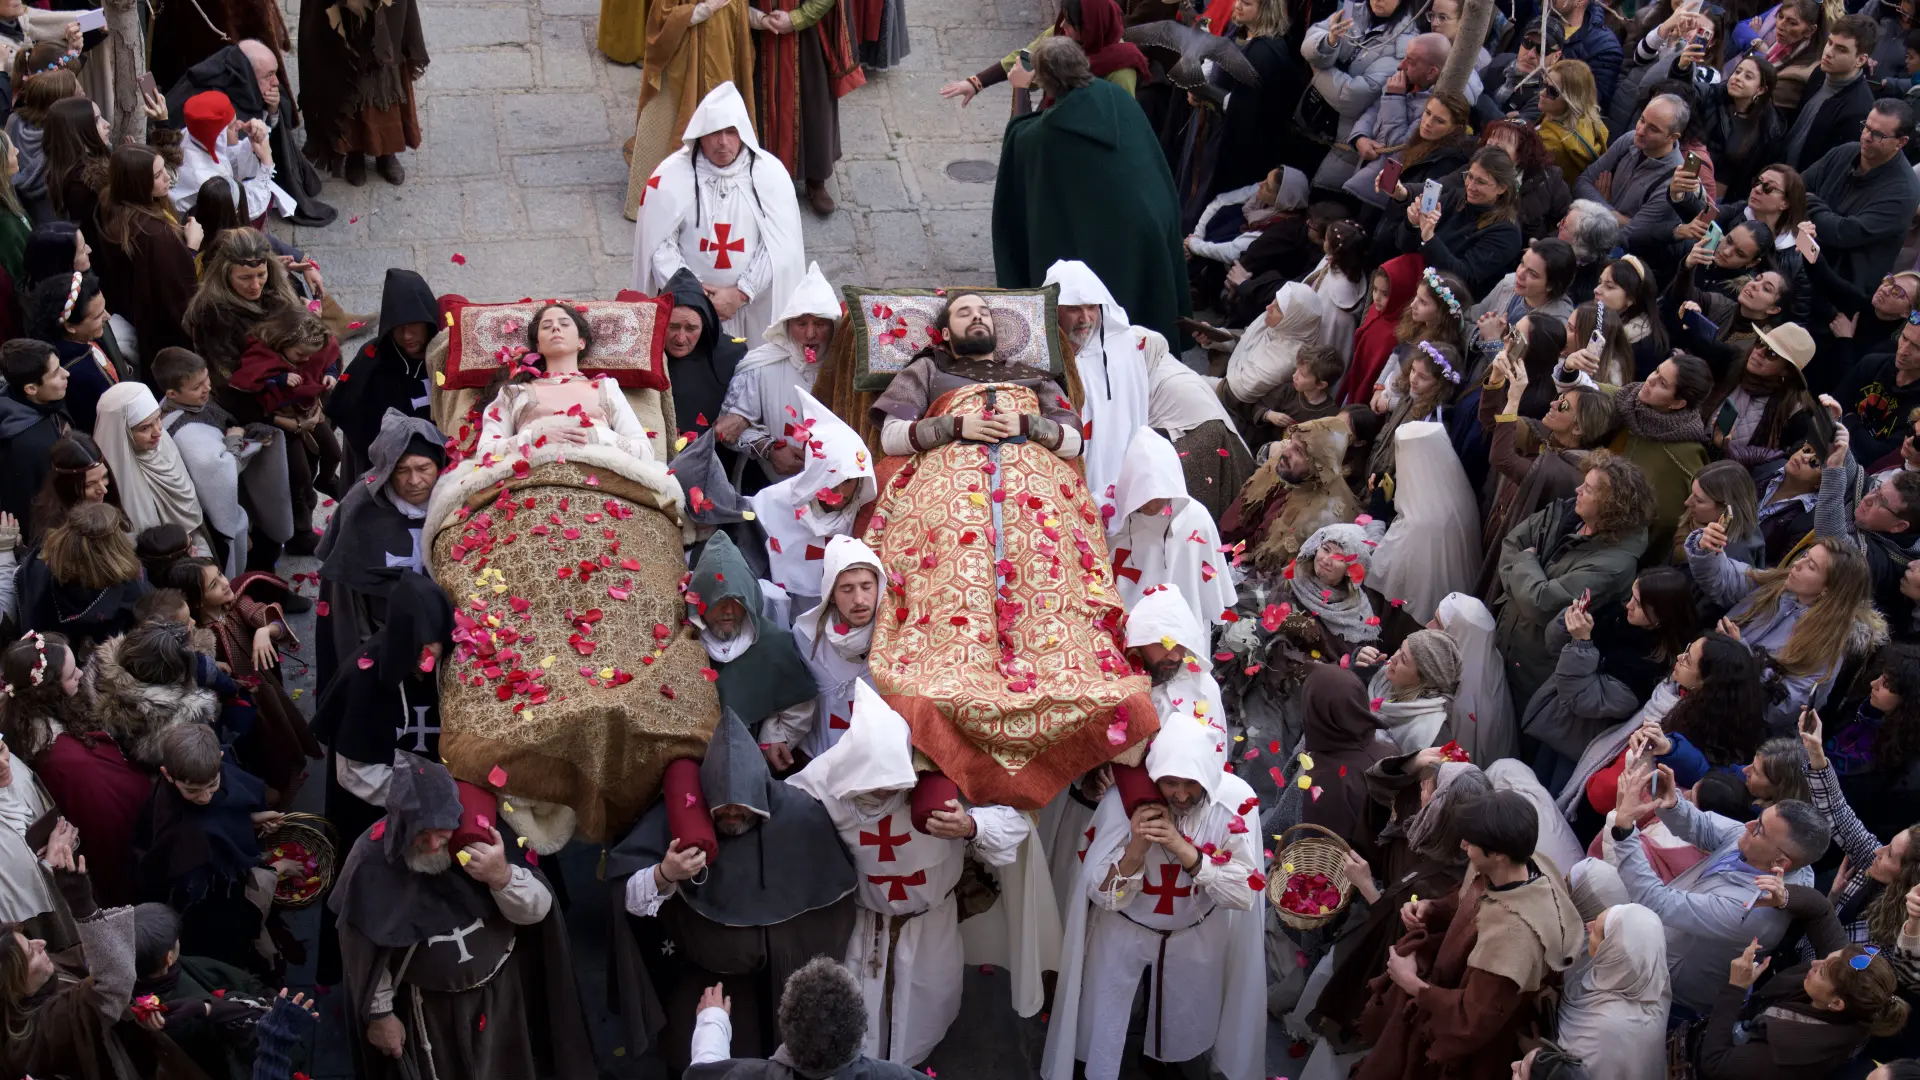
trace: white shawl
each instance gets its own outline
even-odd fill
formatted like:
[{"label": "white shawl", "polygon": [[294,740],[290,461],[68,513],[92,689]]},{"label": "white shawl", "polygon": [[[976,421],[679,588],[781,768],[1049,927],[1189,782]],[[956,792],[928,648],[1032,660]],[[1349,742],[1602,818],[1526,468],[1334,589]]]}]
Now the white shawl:
[{"label": "white shawl", "polygon": [[1565,1050],[1581,1058],[1591,1080],[1638,1080],[1666,1075],[1665,1031],[1671,995],[1667,963],[1665,929],[1656,913],[1638,904],[1623,904],[1606,909],[1602,944],[1594,955],[1581,957],[1568,973],[1558,1020],[1559,1043]]},{"label": "white shawl", "polygon": [[[1460,649],[1463,673],[1454,700],[1454,728],[1460,743],[1475,762],[1493,762],[1513,756],[1518,751],[1515,719],[1502,656],[1495,642],[1496,620],[1483,602],[1469,594],[1457,592],[1447,594],[1436,607],[1436,619]],[[1571,865],[1556,856],[1558,865]]]},{"label": "white shawl", "polygon": [[128,379],[109,388],[99,399],[94,436],[106,461],[123,510],[136,532],[159,525],[178,524],[191,534],[202,527],[203,512],[196,488],[172,436],[163,429],[158,444],[151,451],[136,453],[129,430],[161,411],[158,401],[146,385]]},{"label": "white shawl", "polygon": [[1374,554],[1371,584],[1387,597],[1405,599],[1405,610],[1423,624],[1432,618],[1441,598],[1450,592],[1471,590],[1481,562],[1480,518],[1477,500],[1442,423],[1419,421],[1401,424],[1395,433],[1395,518]]}]

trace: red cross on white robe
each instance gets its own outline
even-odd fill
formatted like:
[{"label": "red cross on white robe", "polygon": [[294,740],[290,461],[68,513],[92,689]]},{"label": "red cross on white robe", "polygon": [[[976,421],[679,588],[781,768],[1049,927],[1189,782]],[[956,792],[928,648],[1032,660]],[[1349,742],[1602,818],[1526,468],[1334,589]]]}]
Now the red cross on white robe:
[{"label": "red cross on white robe", "polygon": [[880,851],[878,858],[878,862],[891,862],[897,860],[893,849],[911,842],[911,832],[896,835],[890,834],[892,814],[881,821],[877,832],[860,831],[859,836],[859,845],[865,847],[878,847]]},{"label": "red cross on white robe", "polygon": [[643,206],[646,198],[647,189],[658,189],[660,185],[660,177],[656,174],[648,179],[640,195],[639,204]]},{"label": "red cross on white robe", "polygon": [[1094,838],[1096,831],[1094,827],[1090,826],[1083,835],[1086,842],[1079,847],[1077,854],[1079,861],[1084,862],[1088,850]]},{"label": "red cross on white robe", "polygon": [[1160,879],[1157,883],[1146,884],[1142,889],[1146,894],[1157,897],[1154,913],[1164,916],[1171,916],[1174,912],[1174,899],[1188,897],[1193,891],[1191,887],[1176,887],[1176,881],[1183,871],[1178,865],[1171,863],[1163,863],[1159,865]]},{"label": "red cross on white robe", "polygon": [[924,886],[927,882],[926,871],[922,869],[910,875],[898,876],[868,876],[869,882],[875,885],[884,885],[888,887],[888,902],[894,902],[908,900],[907,887],[912,886]]},{"label": "red cross on white robe", "polygon": [[1137,584],[1141,577],[1141,571],[1126,565],[1132,553],[1130,549],[1116,548],[1112,553],[1112,562],[1113,572],[1116,578],[1124,577]]},{"label": "red cross on white robe", "polygon": [[729,223],[716,223],[714,227],[715,233],[714,239],[701,238],[699,244],[700,252],[705,253],[710,251],[715,253],[714,268],[718,270],[732,269],[732,265],[729,252],[744,253],[746,243],[744,239],[729,239],[733,226]]},{"label": "red cross on white robe", "polygon": [[839,730],[845,730],[850,728],[849,720],[837,714],[830,714],[829,723],[830,729]]},{"label": "red cross on white robe", "polygon": [[824,548],[818,545],[808,544],[805,549],[804,556],[807,561],[821,561],[824,557]]}]

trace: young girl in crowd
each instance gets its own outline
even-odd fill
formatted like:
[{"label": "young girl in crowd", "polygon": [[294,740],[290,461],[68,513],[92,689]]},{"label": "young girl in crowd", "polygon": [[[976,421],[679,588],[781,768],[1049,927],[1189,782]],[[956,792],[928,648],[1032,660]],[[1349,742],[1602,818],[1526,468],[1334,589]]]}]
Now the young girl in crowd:
[{"label": "young girl in crowd", "polygon": [[213,630],[216,660],[224,666],[235,682],[251,695],[258,715],[253,729],[236,744],[243,764],[268,784],[268,806],[288,806],[305,776],[306,760],[321,756],[319,747],[301,713],[285,690],[278,658],[282,643],[295,641],[279,603],[264,603],[249,595],[246,586],[255,582],[278,583],[265,575],[249,575],[238,592],[211,560],[196,557],[182,560],[172,567],[168,584],[185,595],[197,625]]},{"label": "young girl in crowd", "polygon": [[294,535],[286,550],[295,554],[311,552],[316,542],[313,518],[318,498],[315,490],[338,497],[339,443],[321,408],[321,397],[337,383],[341,366],[338,344],[323,321],[297,304],[279,308],[251,329],[237,367],[220,399],[241,424],[266,420],[284,432],[293,505]]},{"label": "young girl in crowd", "polygon": [[1412,299],[1403,310],[1396,327],[1397,345],[1374,383],[1370,396],[1370,406],[1376,414],[1390,413],[1406,396],[1406,387],[1401,375],[1421,342],[1449,346],[1460,356],[1466,353],[1465,320],[1472,295],[1462,280],[1449,273],[1427,269],[1418,271],[1418,283]]},{"label": "young girl in crowd", "polygon": [[1658,293],[1653,276],[1637,256],[1629,255],[1612,261],[1602,271],[1594,292],[1595,299],[1607,309],[1606,319],[1619,323],[1632,346],[1635,377],[1646,378],[1668,355],[1668,339],[1658,310]]},{"label": "young girl in crowd", "polygon": [[1411,303],[1416,299],[1422,276],[1422,265],[1417,256],[1407,255],[1390,259],[1373,272],[1370,279],[1370,303],[1355,333],[1347,374],[1341,382],[1341,404],[1367,404],[1376,393],[1379,381],[1396,348],[1401,344],[1399,325]]}]

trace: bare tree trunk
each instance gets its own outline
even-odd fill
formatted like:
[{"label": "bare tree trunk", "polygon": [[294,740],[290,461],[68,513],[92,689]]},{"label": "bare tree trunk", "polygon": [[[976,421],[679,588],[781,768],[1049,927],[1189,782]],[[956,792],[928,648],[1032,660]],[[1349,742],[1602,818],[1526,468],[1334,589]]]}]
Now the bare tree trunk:
[{"label": "bare tree trunk", "polygon": [[141,105],[140,80],[147,72],[144,36],[140,22],[137,0],[103,0],[109,36],[105,48],[96,50],[95,62],[105,62],[110,66],[113,90],[112,123],[115,145],[147,142],[147,119]]},{"label": "bare tree trunk", "polygon": [[1494,11],[1494,0],[1465,0],[1460,30],[1436,85],[1436,92],[1447,91],[1462,97],[1466,95],[1468,82],[1480,49],[1486,38]]}]

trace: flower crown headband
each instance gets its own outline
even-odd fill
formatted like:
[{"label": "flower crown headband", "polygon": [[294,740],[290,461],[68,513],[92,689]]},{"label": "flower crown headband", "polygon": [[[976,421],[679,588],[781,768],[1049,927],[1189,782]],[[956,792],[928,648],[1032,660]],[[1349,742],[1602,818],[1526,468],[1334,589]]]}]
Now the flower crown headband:
[{"label": "flower crown headband", "polygon": [[61,55],[41,69],[29,72],[22,77],[23,82],[42,75],[66,68],[79,59],[80,53],[71,51]]},{"label": "flower crown headband", "polygon": [[1447,361],[1442,353],[1432,343],[1425,341],[1420,341],[1418,346],[1436,366],[1445,380],[1458,386],[1462,380],[1461,374]]},{"label": "flower crown headband", "polygon": [[1428,267],[1423,270],[1422,282],[1441,299],[1455,318],[1460,318],[1462,313],[1462,305],[1451,290],[1443,281],[1435,269]]},{"label": "flower crown headband", "polygon": [[61,310],[60,319],[63,324],[68,322],[77,304],[83,280],[83,271],[74,271],[68,294]]},{"label": "flower crown headband", "polygon": [[[31,684],[37,688],[43,683],[47,664],[46,640],[40,632],[28,631],[20,640],[33,640],[37,655],[30,673]],[[15,696],[16,687],[9,681],[1,687],[8,698]]]}]

